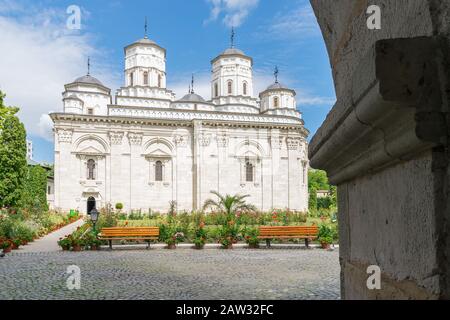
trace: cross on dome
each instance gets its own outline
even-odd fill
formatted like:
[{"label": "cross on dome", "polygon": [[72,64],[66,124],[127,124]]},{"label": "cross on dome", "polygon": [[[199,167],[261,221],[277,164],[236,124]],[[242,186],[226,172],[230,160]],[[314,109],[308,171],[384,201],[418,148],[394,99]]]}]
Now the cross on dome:
[{"label": "cross on dome", "polygon": [[145,18],[144,33],[144,38],[147,39],[148,39],[148,28],[147,15]]},{"label": "cross on dome", "polygon": [[279,70],[277,66],[275,66],[274,75],[275,79],[275,83],[278,83],[278,80]]}]

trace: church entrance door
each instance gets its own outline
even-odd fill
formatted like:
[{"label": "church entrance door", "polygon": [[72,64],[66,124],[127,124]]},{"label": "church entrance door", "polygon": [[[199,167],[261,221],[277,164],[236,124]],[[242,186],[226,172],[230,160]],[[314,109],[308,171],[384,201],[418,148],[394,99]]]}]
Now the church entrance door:
[{"label": "church entrance door", "polygon": [[87,214],[90,214],[91,210],[95,208],[96,208],[96,201],[94,197],[89,197],[87,201]]}]

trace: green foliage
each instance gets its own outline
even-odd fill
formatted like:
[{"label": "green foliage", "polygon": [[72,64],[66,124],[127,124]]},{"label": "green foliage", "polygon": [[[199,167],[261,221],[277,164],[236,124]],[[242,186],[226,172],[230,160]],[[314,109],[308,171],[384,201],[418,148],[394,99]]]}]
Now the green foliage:
[{"label": "green foliage", "polygon": [[321,224],[319,227],[318,239],[321,243],[325,243],[330,244],[333,242],[333,237],[334,237],[333,233],[333,229],[329,226],[325,224]]},{"label": "green foliage", "polygon": [[[330,185],[325,171],[312,169],[308,173],[308,180],[309,202],[309,206],[310,210],[320,209],[324,209],[337,208],[336,190],[337,190],[335,186]],[[317,190],[326,190],[330,192],[330,196],[325,197],[321,198],[317,198]]]},{"label": "green foliage", "polygon": [[248,244],[251,246],[255,247],[259,246],[260,239],[258,239],[259,233],[259,228],[255,227],[244,227],[244,230],[243,228],[242,233],[247,244]]},{"label": "green foliage", "polygon": [[308,171],[308,190],[312,191],[313,190],[330,190],[330,186],[328,180],[327,175],[325,171],[312,169]]},{"label": "green foliage", "polygon": [[115,208],[115,209],[120,210],[124,209],[123,208],[123,204],[121,203],[116,203]]},{"label": "green foliage", "polygon": [[27,163],[26,160],[26,134],[24,126],[16,115],[19,109],[5,106],[3,102],[5,96],[0,90],[0,207],[12,207],[17,205],[21,198],[26,172]]},{"label": "green foliage", "polygon": [[223,213],[230,215],[234,214],[238,211],[247,212],[252,211],[256,211],[256,207],[252,205],[245,202],[245,199],[250,195],[239,195],[237,194],[232,196],[228,194],[224,196],[215,191],[211,191],[211,193],[217,196],[218,200],[208,199],[206,200],[203,206],[203,210],[209,209],[211,208]]},{"label": "green foliage", "polygon": [[20,203],[20,208],[27,208],[33,212],[40,212],[48,210],[46,195],[47,179],[47,171],[40,166],[27,166],[27,172],[24,184],[22,197]]}]

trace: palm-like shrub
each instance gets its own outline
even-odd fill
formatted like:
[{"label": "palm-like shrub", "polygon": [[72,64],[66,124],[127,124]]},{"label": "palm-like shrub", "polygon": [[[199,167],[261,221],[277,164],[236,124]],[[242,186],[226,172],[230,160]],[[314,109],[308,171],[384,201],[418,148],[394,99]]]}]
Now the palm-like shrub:
[{"label": "palm-like shrub", "polygon": [[219,241],[224,247],[229,248],[231,247],[233,243],[236,243],[240,229],[239,225],[236,222],[236,212],[250,212],[256,210],[255,206],[249,204],[244,200],[250,195],[226,195],[224,196],[215,191],[211,191],[211,193],[217,196],[218,200],[210,199],[206,200],[203,207],[203,211],[211,208],[224,213],[227,219],[219,230]]},{"label": "palm-like shrub", "polygon": [[224,196],[219,193],[215,191],[211,191],[211,193],[217,196],[218,200],[210,199],[206,200],[203,206],[203,210],[212,209],[210,208],[226,213],[228,217],[232,216],[238,211],[246,212],[251,211],[256,211],[256,209],[253,205],[246,203],[245,199],[251,195],[238,195],[240,194],[232,195],[228,195],[228,194]]}]

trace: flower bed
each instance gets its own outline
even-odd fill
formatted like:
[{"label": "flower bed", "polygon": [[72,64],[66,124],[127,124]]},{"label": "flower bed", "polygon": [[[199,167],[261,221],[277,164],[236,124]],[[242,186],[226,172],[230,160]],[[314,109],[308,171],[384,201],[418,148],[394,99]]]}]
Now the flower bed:
[{"label": "flower bed", "polygon": [[67,225],[76,221],[80,218],[78,213],[69,215],[51,211],[37,214],[29,214],[28,212],[19,210],[0,210],[0,249],[4,249],[4,252],[8,252],[12,249],[16,249],[33,241],[47,234],[57,230]]}]

